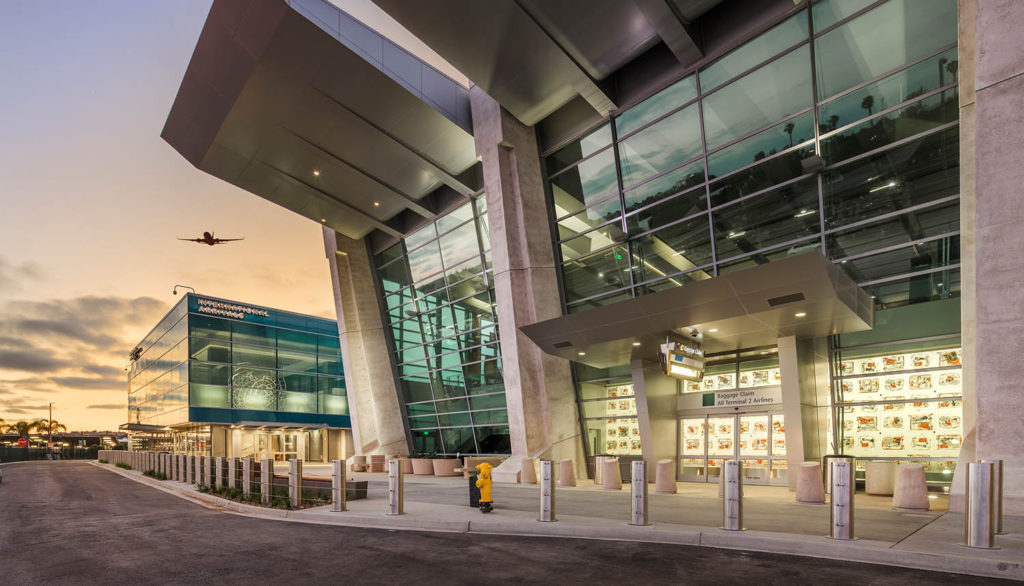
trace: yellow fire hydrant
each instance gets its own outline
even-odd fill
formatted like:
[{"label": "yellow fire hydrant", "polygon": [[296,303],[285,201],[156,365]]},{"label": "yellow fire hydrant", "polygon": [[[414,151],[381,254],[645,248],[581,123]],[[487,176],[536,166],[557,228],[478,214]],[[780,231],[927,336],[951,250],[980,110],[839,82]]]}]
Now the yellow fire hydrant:
[{"label": "yellow fire hydrant", "polygon": [[492,490],[491,492],[492,482],[490,472],[492,466],[487,462],[479,464],[475,467],[479,472],[479,476],[475,483],[476,487],[480,489],[479,509],[483,513],[490,513],[493,509]]}]

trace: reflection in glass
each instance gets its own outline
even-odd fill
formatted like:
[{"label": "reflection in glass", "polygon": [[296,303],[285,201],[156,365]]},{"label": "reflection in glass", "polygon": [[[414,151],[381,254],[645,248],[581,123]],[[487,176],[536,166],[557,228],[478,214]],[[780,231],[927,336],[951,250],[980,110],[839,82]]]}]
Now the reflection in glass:
[{"label": "reflection in glass", "polygon": [[[611,143],[612,139],[610,125],[606,124],[591,132],[582,138],[552,154],[545,159],[547,174],[552,175],[570,166],[580,160],[596,152]],[[481,210],[481,214],[486,210]]]},{"label": "reflection in glass", "polygon": [[567,301],[573,301],[629,286],[630,285],[628,253],[625,247],[620,245],[587,257],[579,258],[563,265],[563,275]]},{"label": "reflection in glass", "polygon": [[702,159],[685,165],[629,190],[623,194],[625,208],[627,213],[678,193],[704,182],[704,167]]},{"label": "reflection in glass", "polygon": [[708,174],[712,177],[722,176],[734,170],[756,162],[814,138],[813,121],[813,112],[808,112],[779,124],[713,154],[708,156]]},{"label": "reflection in glass", "polygon": [[763,33],[719,59],[709,66],[699,72],[702,90],[707,92],[782,51],[808,38],[807,11],[802,11],[782,23]]},{"label": "reflection in glass", "polygon": [[552,197],[557,212],[560,216],[591,205],[617,190],[618,186],[614,163],[614,154],[612,150],[608,150],[559,175],[551,180]]},{"label": "reflection in glass", "polygon": [[626,110],[623,114],[616,118],[616,128],[619,138],[623,137],[664,114],[697,97],[696,81],[694,76],[690,75],[640,103]]},{"label": "reflection in glass", "polygon": [[917,210],[876,222],[865,224],[830,234],[826,239],[829,258],[838,259],[875,250],[909,243],[913,241],[959,231],[959,203],[954,201]]},{"label": "reflection in glass", "polygon": [[820,233],[820,219],[818,211],[817,182],[812,180],[800,182],[722,208],[712,213],[716,244],[716,253],[721,259],[736,256],[815,234]]},{"label": "reflection in glass", "polygon": [[700,137],[699,114],[697,105],[693,104],[626,139],[619,143],[619,151],[623,185],[627,188],[645,178],[669,169],[699,154],[702,149]]}]

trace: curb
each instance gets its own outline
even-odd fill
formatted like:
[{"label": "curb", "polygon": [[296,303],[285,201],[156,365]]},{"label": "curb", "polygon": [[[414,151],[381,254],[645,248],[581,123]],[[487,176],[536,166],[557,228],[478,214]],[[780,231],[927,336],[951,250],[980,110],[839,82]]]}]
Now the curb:
[{"label": "curb", "polygon": [[686,545],[823,558],[1024,581],[1024,564],[995,559],[937,554],[893,549],[895,544],[870,540],[836,541],[824,536],[812,536],[750,530],[739,532],[716,530],[707,527],[670,524],[653,524],[646,526],[635,526],[624,523],[620,526],[588,525],[585,518],[576,518],[547,523],[519,518],[495,522],[451,521],[348,511],[342,517],[337,513],[312,509],[293,511],[254,506],[205,495],[108,465],[89,462],[93,465],[213,510],[255,518],[315,524],[377,529],[608,540]]}]

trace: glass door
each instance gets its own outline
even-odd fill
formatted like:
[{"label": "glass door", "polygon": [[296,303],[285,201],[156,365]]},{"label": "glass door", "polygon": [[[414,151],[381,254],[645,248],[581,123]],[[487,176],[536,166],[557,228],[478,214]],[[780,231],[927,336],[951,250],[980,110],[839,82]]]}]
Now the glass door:
[{"label": "glass door", "polygon": [[732,459],[736,454],[736,440],[735,436],[736,422],[736,416],[731,415],[727,416],[709,416],[707,427],[708,463],[707,480],[717,482],[720,475],[723,460]]},{"label": "glass door", "polygon": [[742,463],[744,483],[752,484],[787,485],[785,428],[783,414],[753,413],[744,413],[732,415],[685,417],[680,420],[679,470],[681,481],[717,482],[723,461],[729,459],[739,459]]},{"label": "glass door", "polygon": [[706,448],[707,444],[707,429],[706,416],[691,418],[683,418],[681,422],[680,468],[682,481],[705,481],[707,472]]},{"label": "glass door", "polygon": [[769,471],[769,445],[770,423],[768,414],[757,414],[749,415],[736,415],[739,434],[738,454],[743,472],[743,482],[751,484],[764,484],[768,481]]}]

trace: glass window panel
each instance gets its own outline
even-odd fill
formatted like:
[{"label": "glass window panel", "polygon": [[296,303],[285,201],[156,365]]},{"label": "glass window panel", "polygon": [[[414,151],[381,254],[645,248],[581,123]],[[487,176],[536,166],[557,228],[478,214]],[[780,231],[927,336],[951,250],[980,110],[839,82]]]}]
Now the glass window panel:
[{"label": "glass window panel", "polygon": [[429,377],[425,376],[416,376],[418,377],[404,378],[400,378],[400,385],[406,402],[409,403],[432,400],[433,396]]},{"label": "glass window panel", "polygon": [[645,208],[634,214],[627,216],[627,228],[630,234],[645,232],[678,220],[707,210],[707,196],[704,187],[699,187],[671,198],[661,201],[655,205]]},{"label": "glass window panel", "polygon": [[410,417],[425,415],[435,414],[436,410],[433,403],[418,403],[416,404],[410,404],[406,406],[407,412]]},{"label": "glass window panel", "polygon": [[410,417],[409,420],[410,428],[413,429],[434,428],[438,427],[437,416],[422,416],[420,417]]},{"label": "glass window panel", "polygon": [[317,376],[309,374],[285,372],[283,371],[278,373],[279,388],[284,390],[311,393],[317,390]]},{"label": "glass window panel", "polygon": [[189,384],[189,405],[197,407],[226,408],[231,408],[230,393],[229,387],[225,386],[217,386],[205,384]]},{"label": "glass window panel", "polygon": [[415,249],[429,241],[436,239],[437,235],[436,227],[434,223],[430,223],[406,236],[405,243],[407,250],[411,250]]},{"label": "glass window panel", "polygon": [[866,285],[861,287],[874,299],[877,308],[882,309],[960,296],[960,269],[950,269],[886,282],[873,285]]},{"label": "glass window panel", "polygon": [[[585,233],[599,226],[607,224],[604,218],[590,219],[589,214],[581,213],[559,220],[557,223],[559,239],[567,239],[577,235]],[[620,209],[617,196],[612,202],[615,210],[609,213],[613,218],[617,218]],[[590,208],[584,212],[590,212],[594,208]]]},{"label": "glass window panel", "polygon": [[808,23],[806,11],[801,11],[789,19],[756,37],[719,59],[699,73],[702,90],[707,92],[737,76],[778,53],[808,38]]},{"label": "glass window panel", "polygon": [[902,244],[907,244],[912,241],[958,231],[959,227],[959,202],[955,201],[923,209],[831,234],[826,239],[829,258],[836,259]]},{"label": "glass window panel", "polygon": [[278,394],[278,410],[286,412],[317,413],[318,396],[314,393],[306,392],[298,392],[280,391]]},{"label": "glass window panel", "polygon": [[216,318],[193,315],[188,316],[190,330],[188,335],[193,336],[219,340],[228,340],[230,336],[231,322]]},{"label": "glass window panel", "polygon": [[465,411],[469,411],[468,401],[464,398],[459,399],[451,399],[438,401],[435,403],[438,413],[444,413]]},{"label": "glass window panel", "polygon": [[630,108],[615,119],[616,128],[618,136],[622,137],[639,128],[662,115],[696,98],[697,97],[696,76],[690,75],[640,103]]},{"label": "glass window panel", "polygon": [[[317,359],[317,371],[322,374],[337,375],[343,374],[341,357],[339,356],[320,355]],[[281,356],[281,352],[279,352],[279,361]],[[286,368],[284,365],[279,368]]]},{"label": "glass window panel", "polygon": [[759,133],[713,154],[708,157],[708,176],[721,176],[737,169],[753,163],[804,142],[814,138],[813,121],[813,112],[808,112]]},{"label": "glass window panel", "polygon": [[[473,256],[467,260],[454,266],[449,266],[446,270],[446,281],[449,286],[459,282],[464,282],[465,280],[482,273],[483,269],[481,260],[478,251],[473,251]],[[451,299],[457,299],[465,295],[452,294]]]},{"label": "glass window panel", "polygon": [[231,367],[226,365],[210,364],[193,361],[190,364],[190,370],[189,381],[196,383],[219,385],[226,385],[230,384],[231,374]]},{"label": "glass window panel", "polygon": [[[317,336],[318,342],[318,352],[321,354],[335,354],[340,355],[340,339],[336,337],[319,335],[321,336]],[[279,343],[280,341],[280,333],[279,335]]]},{"label": "glass window panel", "polygon": [[442,235],[459,225],[465,223],[473,218],[473,211],[471,202],[467,203],[457,208],[451,212],[439,218],[436,222],[438,233]]},{"label": "glass window panel", "polygon": [[[711,267],[703,270],[696,270],[684,274],[672,276],[645,283],[636,287],[637,295],[643,295],[665,290],[681,286],[713,277],[713,273]],[[660,275],[652,271],[644,270],[642,276],[644,278],[656,278]]]},{"label": "glass window panel", "polygon": [[772,123],[811,105],[812,99],[809,47],[802,47],[707,96],[703,101],[704,122],[708,149],[712,149]]},{"label": "glass window panel", "polygon": [[613,149],[609,149],[554,178],[550,182],[556,217],[560,217],[597,202],[618,189]]},{"label": "glass window panel", "polygon": [[609,246],[622,239],[623,235],[620,222],[613,222],[599,228],[560,243],[562,257],[566,260],[589,254],[595,251]]},{"label": "glass window panel", "polygon": [[959,236],[952,236],[869,256],[843,261],[839,265],[856,282],[863,282],[960,263]]},{"label": "glass window panel", "polygon": [[251,324],[239,322],[232,322],[232,341],[237,344],[238,343],[265,346],[276,346],[276,328],[255,324]]},{"label": "glass window panel", "polygon": [[445,448],[446,453],[450,454],[463,453],[475,453],[476,447],[472,428],[454,428],[442,429],[441,433]]},{"label": "glass window panel", "polygon": [[814,148],[812,144],[774,157],[757,165],[732,174],[720,180],[712,182],[709,187],[712,207],[719,206],[742,197],[799,177],[805,173],[800,161],[814,154]]},{"label": "glass window panel", "polygon": [[604,223],[617,217],[621,214],[620,200],[617,193],[587,208],[576,212],[562,219],[574,221],[566,226],[577,226],[577,231],[583,231],[579,226],[588,225],[595,226]]},{"label": "glass window panel", "polygon": [[627,213],[688,189],[704,182],[704,166],[702,160],[698,160],[663,175],[625,192],[624,199],[625,208]]},{"label": "glass window panel", "polygon": [[403,255],[403,249],[401,243],[398,243],[391,246],[374,256],[374,261],[377,267],[380,267],[399,258]]},{"label": "glass window panel", "polygon": [[957,0],[892,0],[815,39],[819,99],[825,98],[919,58],[946,45],[957,42]]},{"label": "glass window panel", "polygon": [[620,245],[587,257],[577,259],[563,265],[563,278],[567,301],[574,301],[625,287],[630,285],[628,253],[625,247]]},{"label": "glass window panel", "polygon": [[277,372],[272,370],[237,366],[232,368],[232,385],[236,387],[242,387],[252,389],[276,389],[278,384],[277,377]]},{"label": "glass window panel", "polygon": [[475,329],[496,322],[492,314],[490,298],[487,292],[462,300],[453,305],[453,309],[456,317],[456,330],[462,332]]},{"label": "glass window panel", "polygon": [[490,425],[495,424],[508,423],[508,415],[506,410],[502,409],[500,410],[495,410],[476,412],[473,413],[473,419],[476,425]]},{"label": "glass window panel", "polygon": [[277,332],[277,343],[278,347],[286,349],[309,353],[313,353],[317,352],[317,337],[315,334],[290,330],[279,329]]},{"label": "glass window panel", "polygon": [[821,141],[822,154],[827,164],[835,163],[932,129],[947,123],[957,121],[959,115],[958,90],[954,88],[893,111],[887,114],[831,135]]},{"label": "glass window panel", "polygon": [[233,345],[233,363],[238,366],[251,366],[267,368],[277,368],[276,350],[272,348],[253,346],[248,346],[237,343]]},{"label": "glass window panel", "polygon": [[[691,219],[645,235],[631,242],[634,266],[638,282],[650,280],[685,271],[708,264],[712,261],[711,244],[709,233],[710,229],[707,216],[702,215]],[[700,275],[692,275],[690,279],[708,278],[710,275],[701,271]]]},{"label": "glass window panel", "polygon": [[506,399],[504,394],[493,394],[495,395],[479,396],[472,397],[470,400],[471,405],[474,410],[489,409],[502,408],[506,407]]},{"label": "glass window panel", "polygon": [[446,267],[454,266],[471,257],[479,258],[479,246],[475,224],[471,222],[457,228],[440,238],[439,242],[443,262]]},{"label": "glass window panel", "polygon": [[827,227],[835,227],[918,205],[959,192],[959,128],[953,128],[838,168],[824,174],[824,193]]},{"label": "glass window panel", "polygon": [[231,363],[231,358],[230,343],[226,341],[217,341],[200,338],[191,338],[189,341],[190,353],[190,357],[197,360],[227,363]]},{"label": "glass window panel", "polygon": [[812,5],[812,13],[815,31],[821,31],[833,25],[856,12],[866,7],[877,0],[823,0]]},{"label": "glass window panel", "polygon": [[607,400],[602,399],[597,401],[585,401],[580,403],[584,418],[592,419],[597,418],[607,418]]},{"label": "glass window panel", "polygon": [[628,364],[604,368],[599,368],[584,364],[575,362],[572,363],[579,381],[588,381],[615,378],[625,379],[621,382],[627,382],[631,380],[632,372]]},{"label": "glass window panel", "polygon": [[470,394],[476,395],[495,392],[504,390],[500,360],[496,359],[468,365],[464,369],[467,386]]},{"label": "glass window panel", "polygon": [[442,267],[440,253],[437,242],[431,242],[416,250],[409,253],[409,266],[413,281],[418,283],[427,277],[441,271]]},{"label": "glass window panel", "polygon": [[627,290],[588,300],[567,306],[567,310],[569,314],[581,312],[593,308],[611,304],[627,299],[632,298],[631,290]]},{"label": "glass window panel", "polygon": [[545,160],[548,174],[550,175],[568,167],[580,160],[596,152],[611,143],[612,139],[610,125],[605,124],[578,140],[548,156]]},{"label": "glass window panel", "polygon": [[413,453],[427,455],[435,454],[444,451],[441,442],[440,432],[436,431],[422,431],[412,434],[413,446]]},{"label": "glass window panel", "polygon": [[333,395],[345,395],[346,393],[345,383],[343,378],[327,376],[318,376],[319,391],[323,393]]},{"label": "glass window panel", "polygon": [[[403,259],[389,264],[378,270],[379,275],[387,291],[410,285],[412,282],[409,273],[406,260]],[[389,283],[392,288],[394,289],[389,289]]]},{"label": "glass window panel", "polygon": [[349,415],[348,400],[346,396],[326,395],[321,398],[323,405],[322,412],[326,414]]},{"label": "glass window panel", "polygon": [[619,143],[620,163],[622,171],[623,187],[630,187],[645,178],[670,169],[699,154],[702,149],[700,134],[700,122],[697,104],[692,104]]},{"label": "glass window panel", "polygon": [[439,415],[437,419],[440,426],[444,427],[461,426],[469,426],[473,424],[469,413],[458,413],[460,414],[448,415]]},{"label": "glass window panel", "polygon": [[436,375],[441,384],[443,390],[444,396],[449,397],[462,396],[467,394],[465,386],[464,376],[460,367],[456,369],[449,369],[440,371]]},{"label": "glass window panel", "polygon": [[716,253],[719,258],[728,258],[815,234],[820,233],[820,219],[818,205],[817,182],[811,180],[795,183],[780,189],[730,205],[713,212],[713,219],[716,243]]},{"label": "glass window panel", "polygon": [[508,426],[487,426],[485,427],[478,427],[474,429],[479,447],[480,453],[487,454],[511,454],[511,446],[509,430]]},{"label": "glass window panel", "polygon": [[888,108],[948,84],[956,82],[958,78],[958,56],[956,47],[942,53],[880,80],[862,87],[819,106],[819,123],[823,133],[831,131]]},{"label": "glass window panel", "polygon": [[733,260],[718,266],[719,275],[722,275],[757,266],[815,250],[821,250],[820,241],[813,239],[807,242],[788,246],[784,246],[771,251],[760,252],[740,259]]}]

